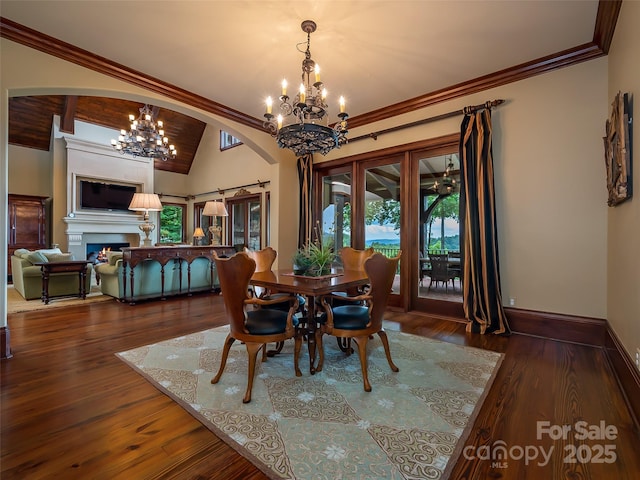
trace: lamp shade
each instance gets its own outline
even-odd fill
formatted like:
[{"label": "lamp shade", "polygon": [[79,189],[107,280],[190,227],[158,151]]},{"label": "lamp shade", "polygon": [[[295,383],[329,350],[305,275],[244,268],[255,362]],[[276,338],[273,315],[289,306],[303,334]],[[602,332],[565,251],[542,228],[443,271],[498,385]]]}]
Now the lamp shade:
[{"label": "lamp shade", "polygon": [[203,230],[201,227],[197,227],[194,232],[193,235],[193,237],[198,237],[196,238],[204,237],[205,235]]},{"label": "lamp shade", "polygon": [[225,203],[214,201],[206,201],[202,214],[202,215],[209,216],[228,216],[228,213],[224,204]]},{"label": "lamp shade", "polygon": [[135,193],[133,197],[129,206],[129,210],[140,211],[162,211],[163,208],[160,200],[157,194],[147,193]]}]

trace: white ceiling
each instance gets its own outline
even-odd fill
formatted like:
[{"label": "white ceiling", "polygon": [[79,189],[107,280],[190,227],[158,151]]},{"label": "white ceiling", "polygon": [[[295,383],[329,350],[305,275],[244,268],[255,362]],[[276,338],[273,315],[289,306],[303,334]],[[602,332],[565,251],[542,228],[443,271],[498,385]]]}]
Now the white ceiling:
[{"label": "white ceiling", "polygon": [[322,79],[329,93],[330,113],[335,117],[338,96],[345,95],[350,116],[362,114],[592,41],[598,4],[597,0],[560,0],[446,1],[424,0],[311,1],[307,0],[251,1],[208,0],[204,1],[19,1],[1,0],[0,7],[1,16],[257,118],[263,117],[265,97],[279,95],[281,79],[286,77],[291,85],[299,84],[303,54],[297,51],[296,43],[306,43],[306,35],[299,27],[304,19],[313,19],[319,27],[311,36],[311,57],[322,67]]}]

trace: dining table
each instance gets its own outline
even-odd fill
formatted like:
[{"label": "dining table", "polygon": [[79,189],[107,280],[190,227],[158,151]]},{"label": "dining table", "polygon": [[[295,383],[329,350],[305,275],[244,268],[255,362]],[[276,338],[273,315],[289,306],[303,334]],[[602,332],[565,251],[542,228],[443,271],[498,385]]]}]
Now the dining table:
[{"label": "dining table", "polygon": [[273,293],[288,293],[302,295],[307,298],[303,326],[305,336],[306,334],[310,361],[310,373],[315,375],[316,367],[316,350],[315,335],[318,319],[318,306],[322,297],[334,292],[344,291],[363,286],[369,283],[368,275],[363,270],[350,270],[332,269],[331,274],[315,277],[293,274],[292,270],[283,269],[254,273],[250,280],[250,284],[268,289]]}]

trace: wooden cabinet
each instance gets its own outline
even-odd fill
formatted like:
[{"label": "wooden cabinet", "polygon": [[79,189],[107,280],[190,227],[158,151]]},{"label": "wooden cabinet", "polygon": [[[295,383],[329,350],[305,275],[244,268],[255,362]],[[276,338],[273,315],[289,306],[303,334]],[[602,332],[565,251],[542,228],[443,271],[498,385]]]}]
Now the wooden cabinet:
[{"label": "wooden cabinet", "polygon": [[8,201],[8,275],[11,275],[11,263],[10,259],[16,249],[23,248],[31,250],[46,248],[46,212],[45,203],[48,197],[8,194]]}]

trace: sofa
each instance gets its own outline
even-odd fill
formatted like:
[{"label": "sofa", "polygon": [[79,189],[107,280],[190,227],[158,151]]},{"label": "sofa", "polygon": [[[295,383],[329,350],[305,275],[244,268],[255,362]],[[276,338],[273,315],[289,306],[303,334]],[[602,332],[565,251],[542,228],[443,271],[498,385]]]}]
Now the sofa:
[{"label": "sofa", "polygon": [[[12,274],[14,289],[18,292],[27,300],[38,299],[42,298],[42,274],[41,267],[34,264],[38,263],[75,260],[71,253],[63,253],[59,248],[33,250],[21,249],[15,250],[11,258]],[[77,295],[79,290],[78,275],[75,271],[74,272],[56,273],[50,275],[48,288],[50,297],[70,295]],[[87,264],[85,292],[90,292],[93,269],[92,264]]]},{"label": "sofa", "polygon": [[139,262],[133,269],[133,296],[131,296],[131,270],[127,267],[126,278],[126,293],[123,277],[123,254],[119,252],[107,252],[107,262],[96,265],[95,269],[102,293],[123,301],[135,302],[142,299],[163,298],[169,296],[204,291],[211,291],[220,286],[214,269],[212,278],[211,261],[205,257],[196,258],[191,263],[189,284],[189,269],[186,260],[177,258],[168,261],[164,267],[164,289],[162,283],[162,266],[158,261],[150,259]]}]

